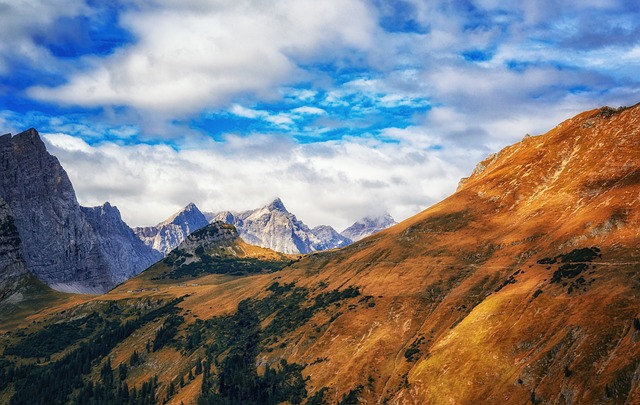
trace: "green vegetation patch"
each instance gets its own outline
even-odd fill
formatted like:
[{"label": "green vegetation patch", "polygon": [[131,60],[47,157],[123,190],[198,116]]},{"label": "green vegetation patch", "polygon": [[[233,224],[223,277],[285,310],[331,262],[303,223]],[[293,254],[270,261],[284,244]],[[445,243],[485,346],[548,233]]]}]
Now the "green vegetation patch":
[{"label": "green vegetation patch", "polygon": [[[274,365],[266,364],[263,374],[258,372],[256,359],[263,350],[271,351],[270,345],[280,342],[283,336],[308,323],[314,314],[332,308],[336,309],[343,306],[344,302],[360,296],[359,288],[350,286],[344,289],[324,291],[310,299],[311,290],[291,283],[285,284],[275,282],[268,287],[269,295],[261,299],[247,299],[240,302],[235,314],[214,317],[205,321],[199,320],[187,327],[183,348],[188,352],[204,346],[208,362],[203,368],[202,394],[198,401],[199,405],[240,403],[255,404],[301,403],[308,396],[302,372],[307,365],[291,364],[282,359]],[[315,394],[311,403],[323,403],[324,389]],[[358,300],[358,304],[367,307],[371,306],[373,297]],[[216,367],[215,373],[208,369],[210,364]],[[271,320],[264,328],[260,327],[267,319]]]},{"label": "green vegetation patch", "polygon": [[179,279],[183,277],[199,277],[208,274],[219,274],[242,275],[277,272],[293,262],[289,260],[283,261],[269,261],[252,258],[214,257],[206,255],[201,255],[200,261],[196,261],[186,264],[184,259],[179,259],[173,263],[174,268],[171,271],[163,273],[160,277],[154,279]]},{"label": "green vegetation patch", "polygon": [[404,356],[407,362],[415,362],[421,357],[422,353],[420,347],[425,339],[422,335],[421,337],[414,340],[411,344],[405,351]]},{"label": "green vegetation patch", "polygon": [[590,267],[589,264],[594,260],[601,257],[600,248],[596,247],[587,247],[585,248],[575,249],[565,254],[561,254],[553,258],[547,257],[537,261],[538,264],[549,265],[548,269],[553,269],[554,265],[558,265],[552,276],[550,282],[560,284],[563,286],[568,286],[567,292],[570,293],[580,288],[584,289],[589,282],[581,275]]},{"label": "green vegetation patch", "polygon": [[562,263],[578,263],[591,262],[595,259],[601,256],[600,252],[600,248],[596,247],[588,247],[586,248],[575,249],[568,253],[558,255],[553,258],[548,257],[540,259],[536,262],[539,264],[554,264],[559,261]]},{"label": "green vegetation patch", "polygon": [[[214,337],[214,342],[206,347],[210,361],[203,369],[202,393],[198,400],[198,405],[222,404],[276,404],[287,402],[299,404],[306,396],[305,380],[301,373],[304,367],[297,364],[289,364],[283,359],[275,368],[267,365],[263,374],[259,376],[256,365],[256,359],[260,351],[260,342],[262,335],[259,316],[250,299],[239,302],[237,312],[232,315],[213,318],[210,323]],[[208,365],[212,361],[219,365],[215,374],[210,372]],[[218,358],[223,352],[227,355],[218,363]]]},{"label": "green vegetation patch", "polygon": [[153,343],[153,351],[157,351],[159,350],[173,340],[178,330],[178,327],[184,322],[184,318],[181,316],[174,313],[170,314],[156,333]]},{"label": "green vegetation patch", "polygon": [[80,340],[91,336],[104,321],[97,313],[93,313],[88,316],[83,318],[68,322],[58,323],[46,326],[41,330],[25,337],[20,342],[13,346],[6,348],[4,352],[5,355],[14,355],[26,358],[33,358],[46,357],[62,351]]},{"label": "green vegetation patch", "polygon": [[[156,307],[133,319],[121,323],[116,315],[113,320],[106,320],[97,331],[93,339],[82,341],[79,347],[55,361],[40,365],[32,364],[17,366],[13,364],[2,366],[3,385],[7,386],[12,384],[14,392],[9,401],[10,405],[26,404],[35,405],[63,404],[67,403],[116,404],[144,404],[155,403],[154,395],[155,389],[153,384],[149,383],[144,396],[134,388],[130,391],[123,383],[115,384],[104,366],[101,370],[103,381],[96,384],[84,378],[110,353],[113,348],[145,324],[160,317],[177,312],[177,306],[184,298],[179,298],[166,303],[159,303]],[[78,390],[80,396],[72,396]],[[115,308],[111,306],[106,312]]]}]

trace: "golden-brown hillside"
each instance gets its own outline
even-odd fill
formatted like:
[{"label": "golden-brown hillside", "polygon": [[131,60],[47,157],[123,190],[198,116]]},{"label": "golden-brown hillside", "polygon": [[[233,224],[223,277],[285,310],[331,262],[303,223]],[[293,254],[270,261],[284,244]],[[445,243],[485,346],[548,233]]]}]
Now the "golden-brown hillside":
[{"label": "golden-brown hillside", "polygon": [[[152,375],[157,374],[156,394],[158,403],[195,403],[202,394],[201,403],[209,403],[264,392],[257,403],[387,403],[410,404],[640,403],[640,104],[624,110],[605,108],[582,113],[540,136],[526,138],[482,162],[455,194],[412,218],[342,250],[313,254],[276,273],[206,274],[169,279],[157,276],[167,272],[166,261],[106,294],[79,305],[63,304],[26,320],[57,323],[111,310],[130,320],[181,296],[173,311],[140,320],[140,326],[101,357],[84,379],[97,381],[107,356],[114,371],[123,362],[131,367],[123,380],[139,389]],[[173,321],[176,333],[157,350],[147,348],[162,327],[170,328]],[[14,331],[0,340],[4,347],[14,347],[22,338]],[[134,351],[142,354],[142,362],[134,366],[130,361]],[[56,362],[66,352],[59,352],[45,361]],[[207,372],[195,372],[205,358]],[[37,324],[22,331],[23,335],[43,326]],[[79,398],[83,391],[75,390],[68,398]],[[11,396],[11,388],[5,388],[2,399]],[[12,354],[10,361],[29,362]]]}]

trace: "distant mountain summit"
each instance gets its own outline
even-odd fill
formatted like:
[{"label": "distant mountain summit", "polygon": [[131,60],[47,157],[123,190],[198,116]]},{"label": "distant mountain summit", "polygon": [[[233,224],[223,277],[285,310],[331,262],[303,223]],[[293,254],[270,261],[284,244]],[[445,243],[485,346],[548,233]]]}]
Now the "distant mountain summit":
[{"label": "distant mountain summit", "polygon": [[211,221],[221,221],[235,226],[243,240],[254,245],[271,249],[279,252],[291,254],[304,254],[316,251],[337,248],[346,246],[352,242],[338,233],[329,226],[322,226],[311,229],[287,210],[280,198],[277,198],[264,207],[238,213],[226,211],[210,215]]},{"label": "distant mountain summit", "polygon": [[288,265],[300,257],[289,255],[249,244],[240,238],[239,234],[234,226],[220,221],[215,221],[210,224],[192,233],[166,256],[167,257],[150,268],[140,277],[141,280],[133,280],[129,283],[133,285],[144,279],[159,280],[178,280],[184,278],[191,280],[195,277],[211,274],[227,274],[236,276],[277,271]]},{"label": "distant mountain summit", "polygon": [[[7,134],[0,137],[0,196],[9,207],[13,225],[19,234],[20,242],[20,254],[28,272],[55,289],[64,291],[98,293],[103,292],[138,273],[160,258],[139,240],[122,220],[117,209],[108,204],[95,208],[86,208],[79,205],[72,184],[57,158],[48,153],[36,129],[30,129],[14,136]],[[9,231],[3,228],[0,232],[4,233]]]},{"label": "distant mountain summit", "polygon": [[207,219],[194,203],[189,203],[187,206],[166,220],[155,226],[133,228],[137,236],[148,246],[165,256],[189,236],[193,232],[208,225],[209,221]]},{"label": "distant mountain summit", "polygon": [[347,238],[355,242],[380,231],[397,224],[397,223],[390,214],[386,213],[380,216],[371,217],[367,216],[357,221],[352,225],[344,230],[340,233],[343,237]]},{"label": "distant mountain summit", "polygon": [[311,232],[317,240],[312,246],[315,251],[328,250],[344,247],[354,242],[352,240],[342,235],[329,225],[321,225],[311,229]]}]

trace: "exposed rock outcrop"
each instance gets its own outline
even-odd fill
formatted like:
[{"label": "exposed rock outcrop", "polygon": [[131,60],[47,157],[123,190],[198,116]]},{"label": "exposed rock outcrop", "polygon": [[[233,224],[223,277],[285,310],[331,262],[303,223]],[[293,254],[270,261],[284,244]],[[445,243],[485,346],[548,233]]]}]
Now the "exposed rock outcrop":
[{"label": "exposed rock outcrop", "polygon": [[[21,241],[21,252],[28,271],[39,279],[53,288],[64,291],[97,293],[106,291],[124,280],[122,274],[135,275],[153,263],[155,256],[142,245],[131,246],[129,260],[121,256],[128,253],[119,252],[116,259],[113,253],[129,242],[124,242],[119,236],[112,238],[107,235],[108,230],[124,230],[126,226],[119,216],[82,208],[77,201],[72,184],[57,158],[49,154],[36,129],[30,129],[12,137],[9,133],[0,137],[0,163],[3,169],[0,173],[0,196],[9,204]],[[135,238],[129,241],[135,244]],[[113,223],[107,224],[110,219]]]},{"label": "exposed rock outcrop", "polygon": [[327,250],[345,247],[354,242],[353,241],[337,232],[333,227],[325,225],[321,225],[311,229],[311,232],[318,241],[313,244],[312,247],[315,251]]},{"label": "exposed rock outcrop", "polygon": [[271,249],[279,252],[291,254],[308,253],[315,251],[347,246],[351,241],[343,237],[332,228],[328,226],[321,226],[311,229],[287,210],[280,198],[276,198],[273,202],[264,207],[237,213],[226,211],[213,215],[212,221],[221,221],[235,226],[243,240],[254,245]]},{"label": "exposed rock outcrop", "polygon": [[0,199],[0,302],[7,300],[20,300],[20,285],[24,278],[28,273],[26,269],[20,248],[21,240],[14,222],[10,207],[4,200]]},{"label": "exposed rock outcrop", "polygon": [[209,221],[194,203],[190,203],[184,208],[166,220],[155,226],[134,228],[134,231],[141,240],[148,246],[165,256],[175,248],[193,232],[208,225]]},{"label": "exposed rock outcrop", "polygon": [[396,224],[397,223],[390,214],[386,213],[384,215],[373,217],[365,217],[357,221],[352,225],[341,232],[342,236],[350,239],[355,242],[380,231]]},{"label": "exposed rock outcrop", "polygon": [[136,235],[132,229],[122,220],[119,210],[107,202],[101,206],[88,208],[81,208],[92,227],[100,245],[103,250],[105,259],[108,263],[109,268],[113,269],[111,273],[115,283],[120,283],[136,275],[151,264],[163,258],[160,253],[148,248]]}]

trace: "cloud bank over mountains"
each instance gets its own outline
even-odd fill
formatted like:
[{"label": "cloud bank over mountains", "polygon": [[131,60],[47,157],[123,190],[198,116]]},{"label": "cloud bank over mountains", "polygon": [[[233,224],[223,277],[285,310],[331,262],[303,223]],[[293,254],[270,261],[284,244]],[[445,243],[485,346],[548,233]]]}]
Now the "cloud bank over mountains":
[{"label": "cloud bank over mountains", "polygon": [[417,152],[413,148],[379,142],[333,142],[298,144],[287,138],[253,137],[248,147],[244,138],[229,139],[220,145],[213,144],[206,148],[176,150],[164,145],[146,145],[124,146],[111,143],[92,146],[77,138],[62,134],[44,135],[49,151],[63,162],[75,162],[65,167],[76,188],[85,192],[85,205],[95,205],[107,199],[128,210],[125,220],[132,226],[147,225],[163,215],[168,216],[193,200],[204,210],[213,211],[232,210],[243,211],[265,204],[280,195],[289,209],[311,226],[328,223],[342,230],[365,213],[380,214],[389,211],[395,216],[404,218],[422,209],[427,202],[435,202],[443,197],[442,190],[447,190],[465,174],[446,161],[460,157],[432,155],[428,152]]},{"label": "cloud bank over mountains", "polygon": [[190,200],[210,209],[247,208],[262,205],[277,194],[308,223],[347,224],[383,204],[399,220],[446,196],[481,157],[528,134],[542,133],[563,119],[589,108],[635,104],[640,98],[640,83],[635,72],[640,63],[640,6],[628,1],[528,1],[507,4],[489,0],[464,1],[294,0],[259,1],[151,0],[105,2],[62,0],[53,5],[41,0],[0,3],[0,114],[0,130],[17,133],[29,127],[38,128],[68,170],[83,205],[108,199],[121,208],[124,218],[134,225],[153,224]]}]

